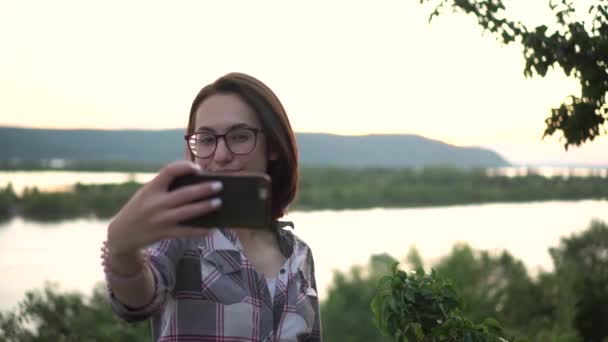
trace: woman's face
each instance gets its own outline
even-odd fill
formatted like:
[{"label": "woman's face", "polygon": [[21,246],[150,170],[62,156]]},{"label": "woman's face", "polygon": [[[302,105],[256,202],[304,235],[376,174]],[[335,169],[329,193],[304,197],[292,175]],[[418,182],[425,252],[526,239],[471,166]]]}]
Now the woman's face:
[{"label": "woman's face", "polygon": [[[208,97],[200,104],[195,113],[194,133],[230,134],[229,136],[217,139],[217,145],[215,151],[207,158],[195,158],[195,162],[201,166],[205,171],[214,172],[266,172],[268,159],[265,135],[260,133],[254,135],[255,147],[248,154],[238,154],[231,151],[227,145],[227,141],[232,149],[238,152],[239,144],[246,141],[248,135],[239,133],[247,133],[252,131],[238,130],[244,128],[262,129],[261,125],[254,110],[237,95],[229,93],[225,94],[215,94]],[[207,146],[213,146],[208,142],[201,142]]]}]

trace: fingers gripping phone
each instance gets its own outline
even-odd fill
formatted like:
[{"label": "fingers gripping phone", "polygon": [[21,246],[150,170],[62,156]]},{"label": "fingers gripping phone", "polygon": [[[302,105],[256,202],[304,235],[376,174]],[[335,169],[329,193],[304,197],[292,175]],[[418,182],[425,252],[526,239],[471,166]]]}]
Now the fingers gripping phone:
[{"label": "fingers gripping phone", "polygon": [[176,178],[169,186],[168,190],[172,191],[183,186],[210,181],[222,181],[223,187],[219,195],[223,204],[215,211],[180,223],[185,225],[201,227],[233,227],[263,229],[270,229],[271,225],[271,182],[268,175],[255,173],[245,174],[226,174],[217,173],[213,174],[191,175]]}]

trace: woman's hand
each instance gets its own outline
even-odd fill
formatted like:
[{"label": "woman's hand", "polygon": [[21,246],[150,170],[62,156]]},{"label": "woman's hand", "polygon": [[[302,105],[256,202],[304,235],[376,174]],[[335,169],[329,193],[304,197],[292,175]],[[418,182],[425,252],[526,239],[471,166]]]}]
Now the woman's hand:
[{"label": "woman's hand", "polygon": [[189,227],[178,224],[182,221],[212,212],[221,206],[221,199],[214,197],[221,189],[221,182],[205,182],[194,185],[185,186],[168,193],[168,186],[177,177],[201,172],[201,167],[189,161],[180,161],[165,166],[156,177],[139,189],[113,219],[108,228],[107,245],[109,254],[114,258],[136,255],[142,248],[157,241],[165,239],[191,237],[205,235],[208,230],[198,227]]}]

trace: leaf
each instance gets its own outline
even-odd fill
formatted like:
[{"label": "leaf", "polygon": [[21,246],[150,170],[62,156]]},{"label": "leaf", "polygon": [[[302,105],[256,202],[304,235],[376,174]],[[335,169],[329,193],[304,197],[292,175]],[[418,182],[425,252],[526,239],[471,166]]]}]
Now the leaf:
[{"label": "leaf", "polygon": [[404,294],[405,300],[406,298],[408,302],[413,302],[415,301],[415,297],[413,292],[409,291],[406,291]]},{"label": "leaf", "polygon": [[396,275],[398,271],[399,262],[395,262],[391,265],[390,270],[391,268],[391,273],[394,275]]},{"label": "leaf", "polygon": [[499,322],[496,319],[492,318],[486,318],[483,322],[484,325],[492,329],[493,332],[500,332],[504,329],[503,328]]}]

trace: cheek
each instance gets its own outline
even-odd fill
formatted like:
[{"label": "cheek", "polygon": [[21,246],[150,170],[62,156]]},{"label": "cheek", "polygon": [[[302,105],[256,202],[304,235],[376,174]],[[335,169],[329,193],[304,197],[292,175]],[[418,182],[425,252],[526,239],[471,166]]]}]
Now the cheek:
[{"label": "cheek", "polygon": [[255,158],[261,162],[266,163],[268,162],[269,156],[267,150],[267,148],[265,144],[260,144],[259,148],[257,150],[256,148],[256,153]]},{"label": "cheek", "polygon": [[251,170],[260,171],[265,171],[267,163],[267,155],[265,150],[257,150],[256,148],[255,152],[248,155],[240,156],[241,157],[239,161],[247,168]]},{"label": "cheek", "polygon": [[264,164],[266,162],[265,157],[265,153],[254,153],[256,154],[251,154],[247,156],[242,156],[245,157],[240,159],[241,163],[251,165],[256,165],[256,166]]}]

